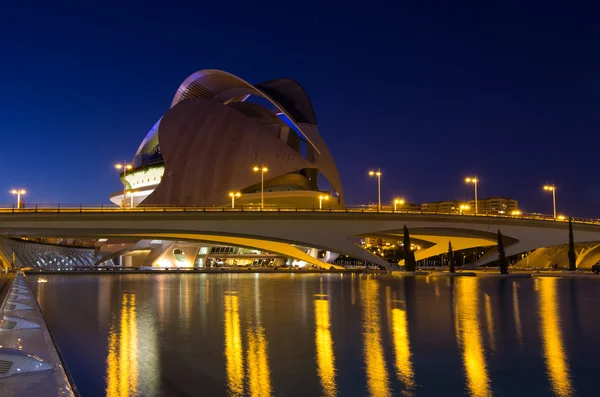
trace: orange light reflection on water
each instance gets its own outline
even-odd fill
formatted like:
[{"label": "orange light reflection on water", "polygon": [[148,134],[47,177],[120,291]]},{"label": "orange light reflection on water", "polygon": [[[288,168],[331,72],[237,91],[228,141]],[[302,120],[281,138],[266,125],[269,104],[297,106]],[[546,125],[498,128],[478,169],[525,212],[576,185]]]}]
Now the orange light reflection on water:
[{"label": "orange light reflection on water", "polygon": [[463,360],[467,381],[467,387],[469,394],[474,397],[491,396],[490,380],[489,379],[480,323],[478,314],[479,300],[478,280],[474,277],[460,277],[456,279],[456,290],[455,299],[456,325],[458,341],[462,351]]},{"label": "orange light reflection on water", "polygon": [[554,394],[561,397],[571,396],[575,393],[572,387],[570,373],[567,359],[562,337],[562,331],[560,323],[560,318],[557,295],[558,281],[555,277],[544,277],[535,279],[539,302],[540,332],[542,340],[544,357],[547,369],[547,374],[551,384]]},{"label": "orange light reflection on water", "polygon": [[360,293],[363,318],[363,352],[365,361],[366,371],[367,387],[370,395],[380,397],[391,396],[391,391],[389,385],[389,379],[384,356],[380,323],[379,302],[379,284],[377,280],[370,278],[362,280]]},{"label": "orange light reflection on water", "polygon": [[323,395],[329,397],[336,396],[337,392],[335,376],[336,371],[335,366],[335,359],[333,349],[333,342],[330,329],[330,322],[329,301],[322,299],[315,299],[315,340],[316,348],[317,368],[323,391]]},{"label": "orange light reflection on water", "polygon": [[225,307],[225,348],[226,368],[229,391],[231,396],[239,396],[243,395],[244,389],[244,376],[242,338],[240,325],[239,304],[239,297],[234,295],[225,295],[224,299]]},{"label": "orange light reflection on water", "polygon": [[406,311],[395,307],[392,311],[393,339],[394,347],[396,359],[395,363],[397,376],[400,381],[404,383],[405,386],[409,391],[415,388],[414,375],[411,359],[411,354],[407,315]]},{"label": "orange light reflection on water", "polygon": [[118,327],[115,325],[111,326],[108,337],[108,353],[107,357],[106,394],[107,397],[123,397],[136,396],[140,395],[138,388],[138,335],[136,315],[136,299],[135,294],[123,294],[121,304],[120,321]]}]

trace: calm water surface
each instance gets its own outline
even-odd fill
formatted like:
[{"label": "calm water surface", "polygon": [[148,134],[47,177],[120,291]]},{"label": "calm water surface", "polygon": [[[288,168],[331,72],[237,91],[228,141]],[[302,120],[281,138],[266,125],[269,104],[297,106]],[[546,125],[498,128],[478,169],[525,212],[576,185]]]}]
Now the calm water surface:
[{"label": "calm water surface", "polygon": [[190,275],[84,275],[46,276],[48,283],[37,283],[37,276],[30,276],[36,296],[82,396],[364,396],[439,396],[466,395],[477,396],[598,395],[598,361],[600,357],[600,320],[597,315],[600,298],[600,280],[547,278],[522,279],[406,277],[327,274],[225,274],[219,275],[196,274]]}]

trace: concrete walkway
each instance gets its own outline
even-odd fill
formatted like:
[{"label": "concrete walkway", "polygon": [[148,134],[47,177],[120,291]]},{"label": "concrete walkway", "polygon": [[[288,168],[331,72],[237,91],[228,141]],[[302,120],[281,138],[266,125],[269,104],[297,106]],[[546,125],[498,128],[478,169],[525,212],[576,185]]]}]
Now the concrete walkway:
[{"label": "concrete walkway", "polygon": [[[58,352],[48,330],[40,309],[26,279],[22,274],[18,274],[11,280],[0,279],[2,281],[10,283],[10,288],[0,308],[0,319],[2,319],[0,329],[0,354],[4,357],[15,357],[9,373],[20,372],[14,375],[6,377],[0,376],[0,396],[25,396],[48,397],[62,396],[67,397],[75,396],[63,366]],[[28,368],[37,367],[36,371],[28,372]],[[29,364],[21,363],[28,360]],[[35,365],[30,364],[35,361]]]}]

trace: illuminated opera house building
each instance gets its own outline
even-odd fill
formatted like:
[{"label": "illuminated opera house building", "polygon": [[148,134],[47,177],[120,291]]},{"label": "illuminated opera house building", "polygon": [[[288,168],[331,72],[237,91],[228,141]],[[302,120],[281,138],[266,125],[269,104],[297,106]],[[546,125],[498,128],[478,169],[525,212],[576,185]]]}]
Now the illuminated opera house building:
[{"label": "illuminated opera house building", "polygon": [[[253,85],[227,72],[216,70],[203,70],[192,74],[178,88],[172,100],[170,108],[152,127],[139,146],[132,162],[121,167],[120,177],[125,189],[110,195],[111,202],[121,206],[197,206],[202,207],[261,206],[261,193],[264,207],[315,207],[334,208],[344,206],[344,195],[339,174],[332,156],[318,130],[316,117],[310,100],[303,88],[294,80],[281,78]],[[144,266],[205,266],[213,262],[242,265],[262,263],[277,264],[291,263],[291,259],[247,248],[185,242],[147,241],[120,243],[110,240],[100,249],[106,254],[119,254],[123,265]],[[332,254],[306,248],[305,252],[324,261],[334,259]]]},{"label": "illuminated opera house building", "polygon": [[[264,164],[267,170],[264,175],[264,205],[297,206],[311,207],[318,204],[320,195],[327,194],[330,198],[326,205],[343,205],[344,199],[340,178],[334,160],[318,131],[316,117],[309,98],[301,86],[291,79],[277,79],[254,85],[226,72],[215,70],[204,70],[192,74],[179,87],[172,101],[170,110],[160,118],[147,134],[136,152],[131,169],[122,173],[127,192],[126,205],[163,205],[228,206],[231,201],[228,194],[233,191],[242,193],[236,202],[243,205],[260,203],[261,175],[251,170],[254,166]],[[123,192],[117,192],[110,197],[115,204],[123,205]],[[328,186],[324,191],[319,190],[319,184]]]}]

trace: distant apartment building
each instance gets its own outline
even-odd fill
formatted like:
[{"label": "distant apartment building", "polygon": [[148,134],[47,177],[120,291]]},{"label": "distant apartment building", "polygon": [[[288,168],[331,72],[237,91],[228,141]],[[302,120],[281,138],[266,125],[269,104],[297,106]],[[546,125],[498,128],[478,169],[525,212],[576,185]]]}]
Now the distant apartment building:
[{"label": "distant apartment building", "polygon": [[442,201],[438,202],[423,203],[421,206],[422,212],[446,213],[456,213],[460,212],[460,208],[461,204],[459,201]]},{"label": "distant apartment building", "polygon": [[[518,201],[510,198],[500,197],[491,197],[493,198],[479,199],[478,200],[477,212],[481,214],[510,214],[518,210]],[[471,200],[465,203],[462,202],[456,201],[445,201],[424,203],[420,206],[423,212],[445,213],[475,213],[475,200]]]},{"label": "distant apartment building", "polygon": [[[518,201],[510,198],[500,197],[491,197],[493,198],[479,199],[478,202],[478,213],[499,214],[510,214],[514,212],[519,210],[518,205]],[[470,199],[469,205],[474,212],[475,205],[475,201]]]}]

